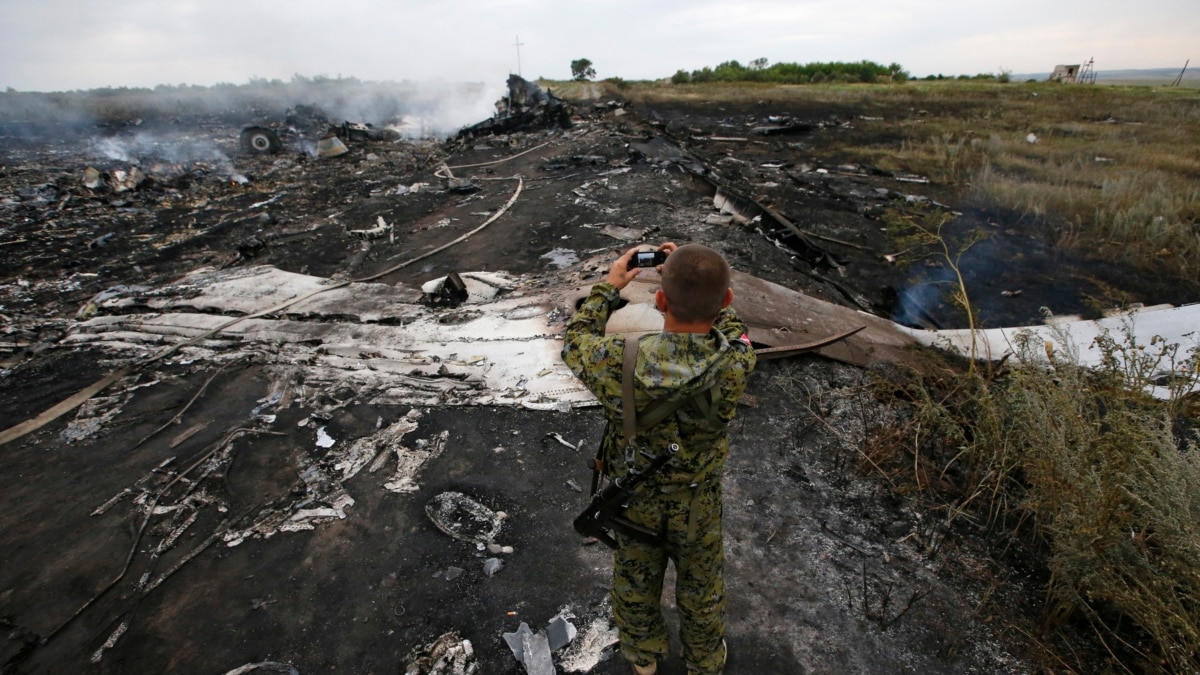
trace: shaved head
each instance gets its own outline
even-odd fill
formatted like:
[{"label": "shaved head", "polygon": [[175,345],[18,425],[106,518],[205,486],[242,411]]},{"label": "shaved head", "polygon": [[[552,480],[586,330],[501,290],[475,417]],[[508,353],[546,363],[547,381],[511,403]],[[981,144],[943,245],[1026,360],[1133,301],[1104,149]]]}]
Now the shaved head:
[{"label": "shaved head", "polygon": [[730,268],[724,259],[716,251],[699,244],[687,244],[670,253],[662,267],[662,287],[672,314],[682,322],[713,321],[724,304],[730,281]]}]

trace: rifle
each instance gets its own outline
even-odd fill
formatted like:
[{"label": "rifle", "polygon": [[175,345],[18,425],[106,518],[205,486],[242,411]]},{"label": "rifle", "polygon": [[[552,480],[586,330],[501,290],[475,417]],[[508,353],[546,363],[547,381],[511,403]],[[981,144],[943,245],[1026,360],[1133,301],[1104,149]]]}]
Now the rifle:
[{"label": "rifle", "polygon": [[595,538],[614,550],[618,545],[613,533],[619,533],[649,544],[661,543],[661,535],[653,530],[632,522],[622,516],[628,502],[639,486],[665,466],[679,451],[678,444],[671,444],[668,450],[651,459],[651,463],[643,471],[631,467],[627,474],[613,480],[593,498],[590,504],[573,522],[574,529],[583,536]]}]

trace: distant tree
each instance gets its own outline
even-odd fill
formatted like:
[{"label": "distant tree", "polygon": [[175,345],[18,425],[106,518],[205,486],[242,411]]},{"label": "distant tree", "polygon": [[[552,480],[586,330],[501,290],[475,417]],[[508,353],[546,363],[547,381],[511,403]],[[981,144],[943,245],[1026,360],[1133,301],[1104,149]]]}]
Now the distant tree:
[{"label": "distant tree", "polygon": [[894,83],[905,83],[911,75],[898,63],[893,62],[887,67],[889,76]]},{"label": "distant tree", "polygon": [[752,70],[760,71],[766,69],[768,63],[768,59],[764,57],[760,57],[755,59],[750,62],[750,66]]},{"label": "distant tree", "polygon": [[570,65],[573,79],[579,81],[590,80],[596,76],[596,72],[591,61],[585,58],[581,58],[572,61]]}]

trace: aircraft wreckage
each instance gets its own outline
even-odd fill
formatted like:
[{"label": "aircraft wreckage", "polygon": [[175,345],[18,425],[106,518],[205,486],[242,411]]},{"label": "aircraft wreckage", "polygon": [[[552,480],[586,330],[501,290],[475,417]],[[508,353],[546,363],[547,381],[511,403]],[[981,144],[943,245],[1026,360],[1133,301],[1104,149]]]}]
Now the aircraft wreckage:
[{"label": "aircraft wreckage", "polygon": [[[593,405],[594,399],[558,359],[566,320],[589,287],[571,283],[576,273],[558,273],[554,278],[523,278],[488,272],[463,273],[432,280],[420,290],[368,282],[341,282],[261,266],[223,270],[201,269],[162,288],[114,288],[100,294],[79,311],[82,319],[64,340],[64,346],[99,346],[131,365],[169,355],[176,360],[223,362],[253,355],[269,363],[282,379],[298,379],[313,387],[352,387],[371,403],[421,405],[504,405],[556,410]],[[1158,339],[1186,345],[1200,323],[1200,304],[1146,308],[1093,321],[1067,320],[1044,326],[999,329],[929,331],[903,326],[864,312],[828,303],[744,273],[734,272],[735,308],[750,327],[750,336],[765,359],[810,351],[860,367],[878,362],[902,363],[912,357],[907,348],[917,343],[993,360],[1010,357],[1022,332],[1048,344],[1046,348],[1078,352],[1084,365],[1099,365],[1089,346],[1100,333],[1127,331],[1139,345]],[[610,317],[609,333],[636,334],[661,330],[662,319],[652,302],[657,277],[652,271],[641,276],[622,293],[628,303]],[[463,287],[465,300],[453,308],[430,306],[451,280]],[[0,442],[7,442],[29,430],[15,427],[0,434]],[[607,259],[583,262],[583,268],[601,269]]]},{"label": "aircraft wreckage", "polygon": [[[315,148],[303,162],[282,153],[261,127],[247,128],[241,140],[251,172],[211,173],[191,185],[113,171],[84,173],[83,186],[40,190],[33,196],[78,221],[122,207],[123,229],[79,226],[79,249],[97,257],[133,234],[154,244],[136,260],[148,266],[186,237],[211,242],[152,283],[93,286],[73,297],[52,338],[57,354],[77,354],[104,377],[63,384],[78,392],[0,435],[11,450],[66,475],[110,461],[118,467],[81,493],[60,531],[44,524],[47,540],[95,518],[83,539],[134,530],[107,549],[42,544],[41,557],[11,575],[27,614],[14,613],[53,664],[73,663],[77,644],[98,667],[121,668],[125,656],[216,671],[203,654],[161,655],[196,648],[193,640],[155,632],[181,614],[263,622],[274,599],[259,588],[298,595],[268,646],[238,644],[224,658],[262,655],[260,661],[229,672],[298,669],[281,662],[301,656],[313,672],[347,666],[369,671],[361,653],[317,654],[332,643],[354,651],[367,642],[344,638],[368,611],[336,605],[345,595],[379,601],[387,621],[369,643],[388,670],[405,661],[413,673],[480,672],[477,663],[519,663],[529,672],[604,672],[616,636],[594,578],[604,578],[601,555],[579,545],[564,515],[580,506],[583,444],[595,416],[523,413],[590,408],[594,401],[560,362],[561,334],[572,311],[619,248],[653,239],[654,229],[727,240],[730,224],[771,231],[755,240],[770,253],[826,261],[836,258],[783,215],[789,201],[758,202],[743,195],[771,190],[761,176],[822,191],[857,190],[855,210],[910,198],[894,189],[865,189],[853,168],[807,168],[782,162],[791,136],[820,132],[824,123],[748,120],[740,132],[724,115],[708,129],[681,131],[697,144],[745,143],[745,157],[704,161],[660,134],[662,124],[630,141],[627,127],[575,117],[568,132],[560,102],[514,80],[498,117],[465,130],[456,149],[476,160],[523,158],[510,177],[455,178],[444,163],[433,175],[433,146],[388,145],[346,134],[349,151],[322,158],[315,131],[285,138]],[[762,667],[740,672],[795,672],[769,662],[780,643],[800,660],[872,673],[942,661],[941,643],[908,661],[912,633],[884,638],[854,613],[804,600],[862,583],[862,616],[867,617],[867,581],[924,597],[928,560],[905,549],[921,539],[917,527],[891,511],[869,525],[857,500],[844,518],[829,503],[862,496],[821,476],[826,439],[811,442],[812,455],[796,460],[807,431],[799,424],[737,454],[754,472],[730,475],[731,558],[743,598],[759,597],[746,583],[766,579],[763,603],[740,613],[735,654]],[[1156,307],[1105,319],[986,331],[922,330],[792,289],[746,270],[734,274],[735,303],[763,360],[807,352],[848,364],[907,363],[918,344],[999,360],[1025,335],[1087,357],[1098,332],[1129,330],[1140,343],[1155,337],[1192,345],[1200,306]],[[220,558],[226,593],[253,595],[222,607],[203,605],[210,593],[182,589],[152,627],[131,624],[133,606],[186,565],[202,566]],[[662,320],[651,301],[658,277],[649,269],[622,293],[628,304],[612,316],[609,331],[630,334],[661,330]],[[552,240],[572,238],[564,265],[525,265],[506,273],[504,254],[461,251],[534,239],[533,260]],[[519,225],[481,242],[484,226],[515,220],[507,210],[530,183],[541,188]],[[383,272],[350,280],[371,245],[388,260],[425,252]],[[199,414],[205,387],[226,374],[221,411],[210,419]],[[397,279],[387,274],[457,243],[460,253]],[[768,432],[786,426],[778,412],[795,403],[764,401],[758,419]],[[412,615],[422,604],[447,613],[433,635]],[[340,566],[348,548],[368,559],[352,584]],[[316,274],[305,271],[322,247],[346,254]],[[111,551],[129,546],[125,568],[106,586]],[[166,211],[172,199],[195,225],[147,216]],[[138,404],[170,419],[135,444],[150,416]],[[540,115],[557,129],[542,136],[522,132]],[[290,244],[309,254],[292,262],[270,257]],[[731,189],[738,172],[756,173],[755,189]],[[421,647],[410,659],[392,652],[398,638]],[[43,488],[13,484],[12,505]],[[10,539],[33,550],[23,523],[15,524]],[[479,597],[511,609],[484,618]],[[530,613],[523,603],[532,595],[538,608],[555,603],[562,611]],[[52,433],[30,434],[58,417],[70,420]],[[985,649],[979,660],[1001,671],[1002,658]],[[187,376],[205,381],[198,392],[177,387]],[[82,573],[71,557],[87,555],[98,561]],[[783,591],[802,599],[781,609],[774,604]],[[407,556],[424,535],[444,537]],[[867,569],[865,550],[889,562]],[[943,616],[961,617],[949,603],[934,607]],[[65,244],[54,244],[41,260],[54,261]],[[444,247],[445,232],[471,230]],[[220,575],[195,568],[206,584]],[[292,587],[269,584],[292,573]],[[4,207],[32,210],[33,199]],[[914,630],[932,634],[928,616]],[[154,637],[134,645],[125,634]],[[40,495],[61,507],[60,493]],[[40,594],[55,588],[49,609]]]}]

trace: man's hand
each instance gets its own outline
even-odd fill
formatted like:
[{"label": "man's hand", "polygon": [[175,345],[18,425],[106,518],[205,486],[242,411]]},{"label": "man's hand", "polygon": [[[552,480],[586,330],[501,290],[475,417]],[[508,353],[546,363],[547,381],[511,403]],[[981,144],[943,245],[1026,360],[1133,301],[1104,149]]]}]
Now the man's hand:
[{"label": "man's hand", "polygon": [[641,268],[629,268],[629,264],[632,257],[640,248],[635,246],[627,251],[611,265],[606,281],[614,286],[619,290],[624,288],[640,273]]},{"label": "man's hand", "polygon": [[[630,262],[635,253],[639,251],[641,247],[634,247],[626,252],[611,265],[606,281],[614,286],[619,290],[625,288],[640,272],[642,268],[629,268]],[[658,246],[656,250],[664,253],[668,256],[679,247],[673,242],[666,242]],[[661,273],[662,265],[657,265],[656,270]]]}]

